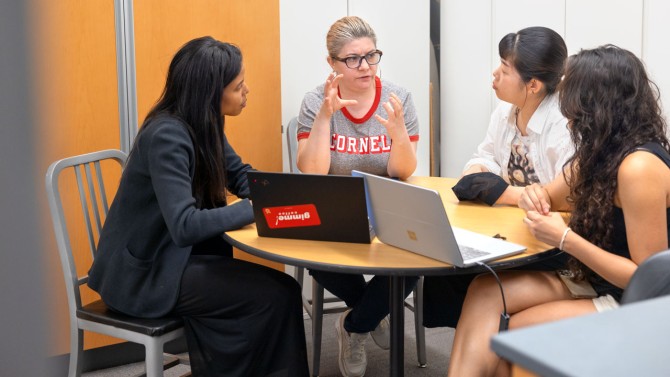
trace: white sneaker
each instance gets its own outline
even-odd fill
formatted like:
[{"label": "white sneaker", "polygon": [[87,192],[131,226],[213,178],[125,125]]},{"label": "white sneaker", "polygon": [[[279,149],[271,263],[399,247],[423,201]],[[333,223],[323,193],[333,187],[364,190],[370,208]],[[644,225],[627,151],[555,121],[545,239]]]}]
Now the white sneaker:
[{"label": "white sneaker", "polygon": [[389,318],[390,317],[386,316],[370,334],[371,334],[372,338],[377,345],[378,346],[383,349],[386,350],[390,349],[390,325]]},{"label": "white sneaker", "polygon": [[349,309],[343,313],[335,324],[338,337],[339,351],[339,368],[344,377],[359,377],[364,376],[367,364],[367,359],[364,346],[369,333],[358,334],[360,333],[349,333],[343,328],[344,320],[350,311]]}]

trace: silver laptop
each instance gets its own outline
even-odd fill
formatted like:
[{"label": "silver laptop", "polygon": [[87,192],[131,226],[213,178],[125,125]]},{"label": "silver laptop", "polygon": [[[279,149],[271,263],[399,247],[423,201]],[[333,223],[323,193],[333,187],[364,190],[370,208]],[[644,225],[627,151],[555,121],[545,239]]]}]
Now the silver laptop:
[{"label": "silver laptop", "polygon": [[414,185],[389,178],[374,175],[353,170],[352,175],[364,177],[369,219],[379,240],[384,243],[460,267],[468,267],[477,263],[497,259],[522,252],[527,248],[523,246],[492,237],[451,226],[438,191]]}]

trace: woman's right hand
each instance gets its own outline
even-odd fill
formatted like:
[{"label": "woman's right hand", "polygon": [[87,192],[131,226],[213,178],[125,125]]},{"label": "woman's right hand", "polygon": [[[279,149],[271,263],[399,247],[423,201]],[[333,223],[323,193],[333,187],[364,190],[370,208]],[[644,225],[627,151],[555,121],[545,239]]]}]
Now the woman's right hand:
[{"label": "woman's right hand", "polygon": [[518,207],[523,209],[527,212],[530,211],[536,211],[543,215],[548,215],[551,209],[551,200],[546,189],[537,183],[535,183],[525,187],[518,200]]},{"label": "woman's right hand", "polygon": [[549,245],[556,247],[562,246],[560,241],[564,233],[565,235],[567,226],[561,214],[557,212],[553,212],[543,215],[535,211],[531,210],[527,212],[526,216],[523,220],[531,233],[535,238]]},{"label": "woman's right hand", "polygon": [[332,114],[344,107],[357,104],[357,100],[345,100],[339,97],[338,92],[339,81],[343,78],[343,74],[337,74],[333,71],[327,78],[324,88],[324,100],[320,112],[327,117],[330,118]]}]

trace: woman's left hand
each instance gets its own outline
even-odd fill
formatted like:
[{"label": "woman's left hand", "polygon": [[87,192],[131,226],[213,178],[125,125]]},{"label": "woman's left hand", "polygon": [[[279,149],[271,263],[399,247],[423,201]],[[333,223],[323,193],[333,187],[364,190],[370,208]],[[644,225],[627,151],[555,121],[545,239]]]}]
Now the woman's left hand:
[{"label": "woman's left hand", "polygon": [[385,127],[389,135],[390,135],[393,140],[399,132],[406,132],[406,128],[404,120],[404,111],[399,98],[395,93],[391,93],[389,101],[383,104],[383,106],[386,111],[388,119],[385,119],[375,113],[375,118]]},{"label": "woman's left hand", "polygon": [[537,183],[533,183],[533,184],[526,186],[519,197],[517,203],[518,207],[528,211],[532,210],[537,211],[543,215],[547,215],[550,213],[551,205],[551,199],[546,189]]},{"label": "woman's left hand", "polygon": [[525,218],[523,220],[528,227],[531,233],[539,240],[552,246],[558,247],[563,233],[567,227],[561,215],[557,212],[551,212],[547,215],[543,215],[535,211],[528,211]]}]

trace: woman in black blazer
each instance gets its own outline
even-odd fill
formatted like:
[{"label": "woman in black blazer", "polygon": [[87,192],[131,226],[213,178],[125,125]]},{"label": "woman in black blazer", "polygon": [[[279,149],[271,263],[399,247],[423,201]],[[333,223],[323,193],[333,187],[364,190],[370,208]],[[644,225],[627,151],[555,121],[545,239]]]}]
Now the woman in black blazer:
[{"label": "woman in black blazer", "polygon": [[[300,287],[290,276],[270,268],[232,258],[232,247],[221,238],[222,233],[254,222],[246,175],[251,166],[244,163],[229,144],[224,133],[224,116],[238,116],[246,105],[248,89],[245,83],[241,52],[236,46],[206,37],[189,41],[176,53],[170,65],[163,95],[149,113],[136,138],[100,237],[97,256],[89,273],[89,286],[98,292],[107,305],[122,313],[147,318],[175,315],[184,317],[192,371],[194,376],[300,376],[308,374]],[[226,189],[243,199],[229,206],[226,202]]]}]

